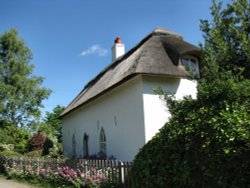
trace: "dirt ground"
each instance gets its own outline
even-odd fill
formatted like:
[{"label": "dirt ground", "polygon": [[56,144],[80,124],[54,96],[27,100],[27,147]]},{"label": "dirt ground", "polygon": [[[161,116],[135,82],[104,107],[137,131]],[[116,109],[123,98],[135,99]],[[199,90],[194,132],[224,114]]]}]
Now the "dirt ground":
[{"label": "dirt ground", "polygon": [[1,178],[0,179],[0,188],[38,188],[31,185],[29,185],[22,183],[17,182],[13,180],[8,180]]}]

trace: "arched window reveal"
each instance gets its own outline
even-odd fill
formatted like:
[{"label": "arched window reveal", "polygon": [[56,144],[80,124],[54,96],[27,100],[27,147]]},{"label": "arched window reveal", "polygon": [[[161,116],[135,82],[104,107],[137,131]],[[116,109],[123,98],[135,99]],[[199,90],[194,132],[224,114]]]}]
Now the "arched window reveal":
[{"label": "arched window reveal", "polygon": [[101,128],[99,138],[100,152],[100,154],[106,155],[106,137],[105,132],[103,128]]}]

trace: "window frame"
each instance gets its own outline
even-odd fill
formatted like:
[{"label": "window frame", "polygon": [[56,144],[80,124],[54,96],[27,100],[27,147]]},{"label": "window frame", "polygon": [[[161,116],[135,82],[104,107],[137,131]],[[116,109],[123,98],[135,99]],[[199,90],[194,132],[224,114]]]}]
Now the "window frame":
[{"label": "window frame", "polygon": [[76,143],[75,132],[72,136],[72,157],[75,158],[76,156]]},{"label": "window frame", "polygon": [[[185,69],[187,71],[193,73],[197,76],[199,77],[199,59],[197,57],[190,55],[185,55],[181,57],[180,60],[180,65],[182,65]],[[188,63],[183,63],[183,61],[184,60]]]},{"label": "window frame", "polygon": [[99,152],[102,154],[106,155],[107,151],[107,144],[106,135],[104,130],[102,126],[100,131],[99,138]]},{"label": "window frame", "polygon": [[85,157],[89,156],[89,136],[85,133],[84,132],[83,139],[83,157]]}]

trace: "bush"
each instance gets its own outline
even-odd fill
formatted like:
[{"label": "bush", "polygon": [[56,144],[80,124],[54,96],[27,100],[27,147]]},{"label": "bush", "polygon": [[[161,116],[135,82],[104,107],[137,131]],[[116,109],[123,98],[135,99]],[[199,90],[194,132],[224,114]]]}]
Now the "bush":
[{"label": "bush", "polygon": [[28,142],[30,138],[30,133],[24,128],[16,127],[12,125],[7,125],[0,128],[0,143],[3,145],[14,145],[14,147],[13,149],[15,152],[22,153],[26,152],[28,144]]},{"label": "bush", "polygon": [[11,157],[18,156],[16,157],[21,156],[23,155],[19,153],[14,151],[8,150],[3,150],[5,151],[1,151],[0,154],[0,155],[8,157]]},{"label": "bush", "polygon": [[43,152],[42,148],[41,150],[37,150],[25,153],[24,155],[30,157],[41,157]]},{"label": "bush", "polygon": [[154,138],[144,146],[135,159],[133,169],[133,173],[134,187],[219,187],[249,187],[250,183],[250,68],[250,59],[249,20],[246,15],[249,15],[250,5],[247,0],[232,1],[222,10],[222,1],[218,2],[214,0],[211,9],[212,21],[204,20],[201,23],[201,28],[205,41],[201,48],[202,55],[200,65],[201,70],[200,74],[201,78],[198,81],[198,88],[197,99],[194,100],[187,98],[182,101],[175,101],[167,97],[167,103],[172,116],[170,122],[166,124]]},{"label": "bush", "polygon": [[245,107],[237,105],[230,107],[226,105],[219,110],[219,112],[212,108],[208,109],[197,106],[197,102],[187,100],[178,103],[182,106],[179,110],[175,109],[175,113],[169,123],[167,123],[153,139],[146,144],[136,156],[133,167],[133,176],[134,187],[228,187],[246,187],[250,185],[250,118]]},{"label": "bush", "polygon": [[45,136],[43,132],[39,131],[36,133],[34,133],[30,141],[29,142],[29,151],[32,151],[39,150],[43,149],[43,146],[45,142],[46,137]]},{"label": "bush", "polygon": [[9,150],[7,151],[12,151],[14,148],[14,144],[1,144],[0,142],[0,151]]},{"label": "bush", "polygon": [[43,151],[42,154],[43,156],[48,155],[49,155],[51,147],[52,149],[53,147],[53,141],[48,137],[46,137],[43,147]]}]

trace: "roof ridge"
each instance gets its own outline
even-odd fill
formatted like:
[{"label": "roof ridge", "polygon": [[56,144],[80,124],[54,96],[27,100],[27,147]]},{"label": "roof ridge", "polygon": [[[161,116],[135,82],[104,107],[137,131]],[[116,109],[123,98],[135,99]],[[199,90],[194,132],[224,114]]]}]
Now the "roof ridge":
[{"label": "roof ridge", "polygon": [[[153,32],[150,33],[136,44],[135,46],[130,49],[123,55],[118,58],[113,62],[108,65],[102,70],[94,77],[87,82],[83,88],[79,93],[67,106],[69,106],[73,104],[78,101],[79,98],[84,94],[85,94],[86,90],[88,89],[98,81],[108,70],[117,65],[122,61],[128,57],[141,46],[150,38],[153,36]],[[64,114],[64,113],[65,112],[61,113]]]},{"label": "roof ridge", "polygon": [[183,40],[183,36],[178,33],[166,28],[158,27],[156,28],[152,31],[153,36],[154,35],[169,35],[174,36]]},{"label": "roof ridge", "polygon": [[[101,95],[105,92],[121,83],[126,79],[134,75],[139,74],[158,74],[175,76],[182,77],[186,75],[185,69],[179,69],[174,63],[173,59],[170,57],[172,52],[172,48],[177,48],[173,51],[180,53],[193,50],[197,52],[198,48],[184,41],[182,36],[170,30],[162,28],[156,28],[122,56],[110,64],[106,67],[93,78],[89,81],[81,91],[72,101],[66,108],[60,116],[62,118],[79,107]],[[145,58],[141,58],[139,66],[136,65],[133,71],[129,69],[134,65],[134,62],[138,54],[134,53],[139,49],[141,54],[143,50],[151,53],[146,53]],[[119,69],[124,71],[118,71],[115,67],[121,65]],[[156,67],[156,62],[158,62]],[[111,77],[115,77],[111,79]],[[112,79],[116,79],[115,81]]]},{"label": "roof ridge", "polygon": [[94,77],[88,82],[82,90],[81,92],[87,88],[91,85],[92,85],[95,80],[96,80],[104,74],[111,68],[115,66],[128,57],[137,49],[145,43],[153,34],[151,33],[149,34],[140,41],[133,47],[126,52],[125,53],[125,54],[119,57],[113,62],[108,65],[102,70]]},{"label": "roof ridge", "polygon": [[100,77],[109,69],[117,64],[121,61],[127,58],[130,54],[141,46],[153,35],[157,35],[159,34],[164,35],[168,35],[175,36],[183,40],[183,37],[179,34],[166,28],[160,27],[156,27],[154,30],[141,40],[133,47],[125,53],[125,54],[118,58],[117,59],[102,70],[94,77],[87,83],[81,91],[80,94],[87,88],[91,85],[92,85],[94,81]]}]

